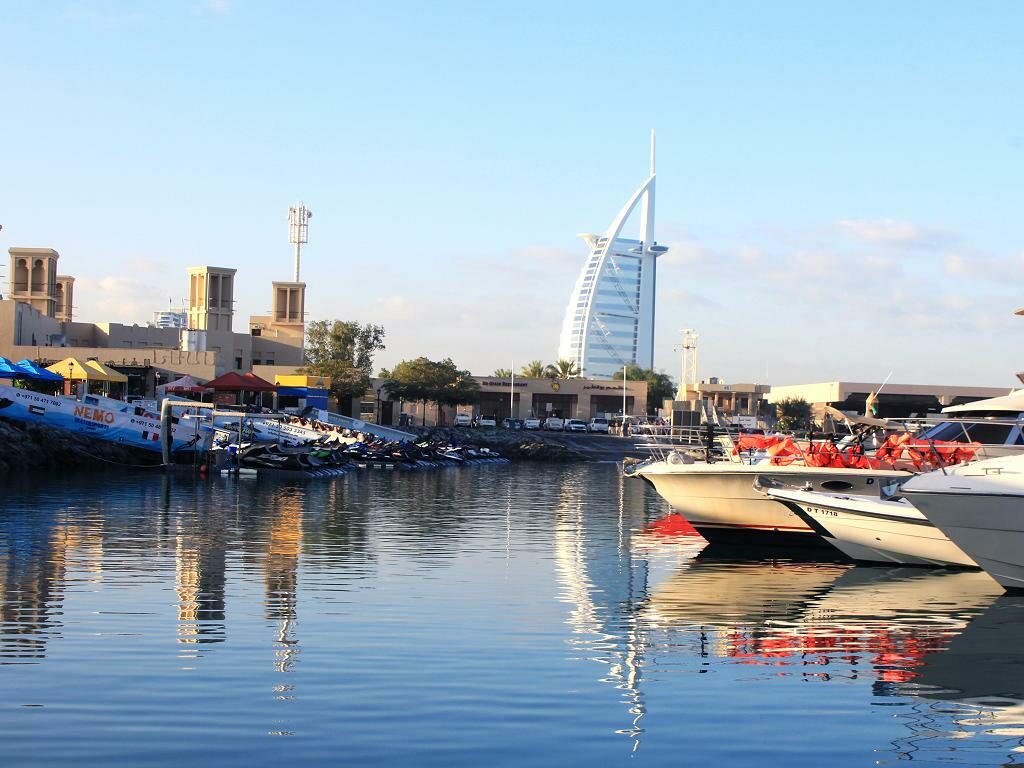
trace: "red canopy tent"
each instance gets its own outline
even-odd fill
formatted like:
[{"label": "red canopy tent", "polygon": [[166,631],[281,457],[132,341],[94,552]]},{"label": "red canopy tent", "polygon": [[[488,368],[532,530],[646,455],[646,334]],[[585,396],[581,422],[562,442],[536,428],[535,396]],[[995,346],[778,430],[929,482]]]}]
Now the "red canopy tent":
[{"label": "red canopy tent", "polygon": [[[265,392],[272,392],[276,390],[276,386],[250,372],[243,374],[235,372],[229,372],[206,383],[206,390],[215,392],[214,402],[223,404],[236,403],[242,398],[243,393],[261,394]],[[223,394],[219,396],[215,393],[235,393],[236,397],[227,397]]]}]

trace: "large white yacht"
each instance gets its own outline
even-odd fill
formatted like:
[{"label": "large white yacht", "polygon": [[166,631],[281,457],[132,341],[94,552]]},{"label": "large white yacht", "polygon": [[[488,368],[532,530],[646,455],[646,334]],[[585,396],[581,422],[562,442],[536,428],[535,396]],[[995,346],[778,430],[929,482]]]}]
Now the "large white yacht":
[{"label": "large white yacht", "polygon": [[999,457],[918,476],[905,483],[903,491],[917,509],[975,561],[1005,589],[1024,590],[1024,455]]},{"label": "large white yacht", "polygon": [[881,496],[872,497],[779,488],[768,488],[767,494],[785,504],[826,540],[850,558],[860,561],[920,565],[977,567],[976,563],[902,496],[895,495],[897,488],[883,487]]}]

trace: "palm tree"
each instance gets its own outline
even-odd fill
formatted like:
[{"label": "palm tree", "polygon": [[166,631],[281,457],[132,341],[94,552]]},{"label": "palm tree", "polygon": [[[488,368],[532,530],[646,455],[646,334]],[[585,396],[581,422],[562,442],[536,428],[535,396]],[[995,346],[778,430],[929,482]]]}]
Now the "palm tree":
[{"label": "palm tree", "polygon": [[513,375],[511,369],[497,368],[492,375],[497,378],[509,378]]},{"label": "palm tree", "polygon": [[542,378],[545,374],[545,368],[540,360],[534,360],[521,368],[521,376],[528,378]]},{"label": "palm tree", "polygon": [[547,366],[549,374],[552,378],[571,378],[579,375],[579,370],[575,361],[568,359],[558,359],[555,364]]}]

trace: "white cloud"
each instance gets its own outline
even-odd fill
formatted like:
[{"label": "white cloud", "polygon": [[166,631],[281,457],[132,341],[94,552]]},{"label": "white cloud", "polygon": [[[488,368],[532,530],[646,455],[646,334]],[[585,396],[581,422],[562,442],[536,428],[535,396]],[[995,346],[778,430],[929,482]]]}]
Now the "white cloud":
[{"label": "white cloud", "polygon": [[165,289],[126,275],[109,275],[98,278],[84,276],[76,278],[75,291],[76,306],[75,315],[77,319],[87,322],[117,322],[125,324],[143,323],[152,318],[153,310],[167,306],[168,297]]},{"label": "white cloud", "polygon": [[887,219],[870,220],[866,219],[848,219],[838,222],[839,229],[851,239],[866,243],[902,247],[931,247],[950,243],[956,240],[955,234],[946,231],[924,228],[910,222]]}]

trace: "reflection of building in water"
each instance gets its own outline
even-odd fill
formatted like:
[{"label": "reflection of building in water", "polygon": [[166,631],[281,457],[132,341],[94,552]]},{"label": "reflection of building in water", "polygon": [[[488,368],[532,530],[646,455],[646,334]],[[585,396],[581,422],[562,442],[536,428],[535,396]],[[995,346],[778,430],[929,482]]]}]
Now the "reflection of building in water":
[{"label": "reflection of building in water", "polygon": [[298,649],[298,641],[294,635],[294,623],[296,619],[297,570],[301,550],[304,491],[298,487],[283,487],[277,489],[271,498],[270,527],[268,533],[268,549],[265,561],[265,618],[279,623],[275,654],[277,671],[290,672]]},{"label": "reflection of building in water", "polygon": [[20,510],[6,510],[0,532],[0,642],[0,658],[43,658],[45,654],[47,639],[59,635],[60,622],[57,618],[62,612],[64,578],[69,544],[79,540],[75,534],[69,537],[67,529],[50,519],[40,519]]},{"label": "reflection of building in water", "polygon": [[178,637],[180,643],[189,644],[220,642],[225,639],[225,596],[227,533],[225,520],[221,514],[211,509],[180,515],[176,521],[175,552],[176,588],[178,599]]},{"label": "reflection of building in water", "polygon": [[[562,599],[572,606],[567,622],[573,627],[572,644],[586,657],[609,665],[605,681],[613,683],[621,690],[631,718],[629,725],[620,732],[633,737],[635,750],[641,730],[639,723],[645,711],[640,689],[640,660],[645,649],[636,629],[634,610],[646,597],[648,572],[646,559],[635,557],[631,550],[631,532],[643,526],[643,485],[625,481],[619,472],[602,476],[592,476],[592,482],[585,485],[567,480],[561,484],[556,505],[555,532],[555,554]],[[602,504],[589,504],[587,499],[601,499]],[[603,503],[610,499],[618,499],[614,506]]]}]

